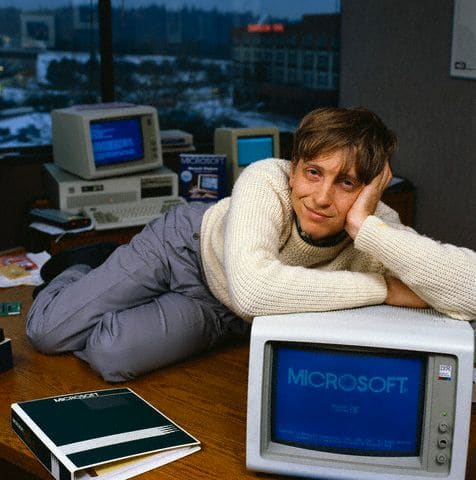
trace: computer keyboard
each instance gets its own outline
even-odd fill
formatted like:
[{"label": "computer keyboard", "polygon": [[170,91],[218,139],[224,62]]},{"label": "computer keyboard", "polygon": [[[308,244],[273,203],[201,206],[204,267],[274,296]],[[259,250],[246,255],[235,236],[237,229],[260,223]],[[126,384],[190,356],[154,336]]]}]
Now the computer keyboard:
[{"label": "computer keyboard", "polygon": [[176,205],[185,204],[186,202],[181,196],[174,198],[165,198],[153,199],[136,202],[124,203],[91,207],[85,207],[83,210],[91,219],[94,223],[96,230],[105,230],[144,225],[163,214],[168,210]]}]

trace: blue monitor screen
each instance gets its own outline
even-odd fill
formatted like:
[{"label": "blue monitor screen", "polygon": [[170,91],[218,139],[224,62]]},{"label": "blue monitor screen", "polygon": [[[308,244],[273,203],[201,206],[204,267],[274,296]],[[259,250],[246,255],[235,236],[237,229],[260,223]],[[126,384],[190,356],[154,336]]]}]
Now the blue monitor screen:
[{"label": "blue monitor screen", "polygon": [[307,347],[289,344],[275,344],[273,351],[273,377],[271,416],[271,439],[275,442],[322,451],[358,455],[389,456],[418,456],[420,451],[420,444],[426,365],[424,356],[352,351]]},{"label": "blue monitor screen", "polygon": [[237,162],[239,167],[244,167],[258,160],[273,157],[273,136],[255,136],[253,137],[241,137],[237,139]]},{"label": "blue monitor screen", "polygon": [[124,162],[140,160],[144,157],[144,150],[140,118],[124,118],[126,119],[104,120],[91,122],[90,127],[92,146],[96,166],[102,166]]}]

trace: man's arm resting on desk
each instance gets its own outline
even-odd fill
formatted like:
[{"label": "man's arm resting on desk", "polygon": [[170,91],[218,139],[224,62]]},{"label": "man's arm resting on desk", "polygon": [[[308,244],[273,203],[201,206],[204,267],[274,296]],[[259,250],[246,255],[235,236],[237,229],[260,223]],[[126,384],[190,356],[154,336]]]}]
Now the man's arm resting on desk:
[{"label": "man's arm resting on desk", "polygon": [[387,223],[375,216],[369,216],[365,221],[355,240],[356,248],[370,254],[379,260],[385,267],[390,275],[397,278],[406,285],[418,296],[424,301],[437,310],[453,318],[465,320],[471,320],[476,318],[476,252],[468,249],[438,242],[422,235],[407,227]]}]

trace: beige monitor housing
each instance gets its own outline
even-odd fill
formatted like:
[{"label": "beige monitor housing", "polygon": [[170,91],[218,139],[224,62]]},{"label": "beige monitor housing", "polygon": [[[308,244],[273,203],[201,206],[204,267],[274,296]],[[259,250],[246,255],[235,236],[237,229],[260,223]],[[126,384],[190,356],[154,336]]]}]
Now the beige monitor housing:
[{"label": "beige monitor housing", "polygon": [[254,128],[216,128],[214,136],[214,150],[215,154],[225,154],[227,157],[227,178],[230,191],[234,183],[244,168],[255,161],[271,157],[279,158],[280,154],[279,141],[279,130],[275,127],[256,127]]},{"label": "beige monitor housing", "polygon": [[[157,110],[150,106],[114,103],[106,104],[79,105],[51,111],[52,125],[52,142],[54,163],[61,168],[86,180],[119,176],[156,169],[163,165],[159,124]],[[113,157],[107,161],[99,161],[94,151],[94,147],[109,149],[113,155],[117,144],[117,151],[125,150],[130,145],[132,150],[134,144],[139,146],[138,153],[124,160],[116,161]],[[120,138],[114,138],[114,131],[127,122],[137,126],[133,129],[122,128]],[[95,138],[92,130],[100,126],[104,138]],[[112,137],[108,140],[108,131]]]}]

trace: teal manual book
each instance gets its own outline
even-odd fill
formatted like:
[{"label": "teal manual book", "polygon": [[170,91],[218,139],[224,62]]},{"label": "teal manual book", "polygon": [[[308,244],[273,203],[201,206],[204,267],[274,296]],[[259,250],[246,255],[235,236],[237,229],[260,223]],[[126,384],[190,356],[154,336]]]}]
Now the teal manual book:
[{"label": "teal manual book", "polygon": [[120,388],[85,392],[14,403],[11,407],[13,429],[32,452],[50,472],[56,480],[124,480],[183,457],[200,450],[200,442],[129,388]]}]

